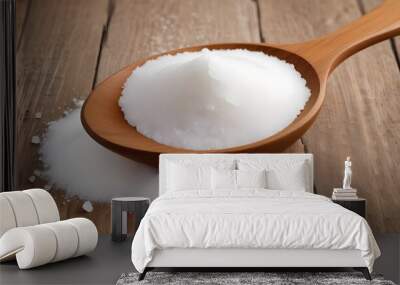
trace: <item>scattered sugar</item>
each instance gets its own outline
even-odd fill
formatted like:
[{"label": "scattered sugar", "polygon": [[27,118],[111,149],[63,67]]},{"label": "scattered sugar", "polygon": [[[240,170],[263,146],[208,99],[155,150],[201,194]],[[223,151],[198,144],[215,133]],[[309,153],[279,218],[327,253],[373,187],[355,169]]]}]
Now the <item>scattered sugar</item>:
[{"label": "scattered sugar", "polygon": [[82,106],[82,102],[84,101],[77,99],[79,98],[73,98],[72,100],[75,106]]},{"label": "scattered sugar", "polygon": [[80,119],[81,108],[79,107],[57,121],[51,123],[48,128],[47,132],[43,139],[40,149],[41,160],[46,167],[42,172],[42,177],[47,180],[48,185],[53,185],[65,191],[69,196],[77,194],[81,199],[95,201],[109,201],[112,197],[127,196],[145,196],[151,198],[156,198],[158,190],[158,179],[157,170],[114,153],[103,147],[96,142],[87,134],[82,125]]},{"label": "scattered sugar", "polygon": [[41,141],[39,136],[33,136],[31,139],[31,143],[34,144],[40,144]]},{"label": "scattered sugar", "polygon": [[34,116],[35,119],[40,119],[42,117],[42,113],[40,112],[36,112]]},{"label": "scattered sugar", "polygon": [[293,122],[304,107],[310,96],[310,91],[306,86],[306,82],[291,64],[263,53],[244,50],[209,50],[205,49],[199,52],[185,52],[174,56],[168,55],[147,62],[142,66],[134,70],[126,82],[119,104],[129,124],[136,127],[140,133],[161,143],[172,146],[190,149],[202,150],[232,147],[259,141],[280,131]]},{"label": "scattered sugar", "polygon": [[36,168],[33,172],[33,173],[36,177],[40,177],[41,175],[41,171],[37,169]]},{"label": "scattered sugar", "polygon": [[85,201],[82,206],[82,209],[89,213],[93,211],[94,208],[93,207],[92,203],[89,201]]},{"label": "scattered sugar", "polygon": [[31,176],[28,178],[29,182],[34,183],[36,179],[36,177],[32,175],[33,176]]}]

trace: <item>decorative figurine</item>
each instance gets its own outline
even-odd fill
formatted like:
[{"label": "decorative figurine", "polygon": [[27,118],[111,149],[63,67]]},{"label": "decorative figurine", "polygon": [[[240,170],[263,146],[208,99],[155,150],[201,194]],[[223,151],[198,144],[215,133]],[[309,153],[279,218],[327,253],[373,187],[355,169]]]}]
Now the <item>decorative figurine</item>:
[{"label": "decorative figurine", "polygon": [[343,183],[343,189],[352,189],[351,185],[352,171],[351,166],[352,164],[349,156],[348,156],[345,162],[344,176]]}]

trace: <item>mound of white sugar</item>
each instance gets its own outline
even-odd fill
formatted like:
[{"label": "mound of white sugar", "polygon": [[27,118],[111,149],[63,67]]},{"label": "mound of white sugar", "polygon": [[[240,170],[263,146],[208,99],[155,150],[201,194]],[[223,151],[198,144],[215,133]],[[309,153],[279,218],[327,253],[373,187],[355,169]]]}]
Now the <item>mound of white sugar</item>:
[{"label": "mound of white sugar", "polygon": [[160,143],[172,146],[190,149],[202,150],[232,147],[255,142],[275,134],[292,123],[304,107],[310,96],[310,91],[306,86],[306,82],[291,64],[263,53],[244,50],[209,50],[205,49],[199,52],[185,52],[174,56],[168,55],[147,62],[140,67],[135,69],[126,82],[119,104],[129,124],[136,127],[140,133]]},{"label": "mound of white sugar", "polygon": [[103,147],[96,142],[87,134],[82,125],[80,119],[81,108],[78,108],[59,120],[51,123],[41,145],[40,152],[42,161],[47,167],[41,174],[47,179],[49,184],[53,184],[64,190],[69,194],[77,194],[80,198],[95,201],[110,201],[110,198],[124,196],[143,196],[153,198],[157,197],[158,187],[158,176],[156,170],[146,165],[133,161],[114,153]]}]

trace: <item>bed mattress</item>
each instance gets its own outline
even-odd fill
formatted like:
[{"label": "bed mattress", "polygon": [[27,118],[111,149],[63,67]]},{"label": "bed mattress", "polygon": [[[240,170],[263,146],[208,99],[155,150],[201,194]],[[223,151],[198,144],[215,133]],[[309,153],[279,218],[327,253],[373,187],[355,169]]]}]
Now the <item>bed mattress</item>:
[{"label": "bed mattress", "polygon": [[210,191],[192,190],[169,192],[162,195],[153,202],[142,221],[134,238],[132,246],[132,261],[138,272],[143,272],[144,268],[151,262],[157,250],[170,249],[309,249],[358,250],[367,267],[372,271],[374,260],[381,254],[366,220],[360,216],[332,202],[326,197],[306,192],[257,189],[242,189],[238,191],[227,190]]}]

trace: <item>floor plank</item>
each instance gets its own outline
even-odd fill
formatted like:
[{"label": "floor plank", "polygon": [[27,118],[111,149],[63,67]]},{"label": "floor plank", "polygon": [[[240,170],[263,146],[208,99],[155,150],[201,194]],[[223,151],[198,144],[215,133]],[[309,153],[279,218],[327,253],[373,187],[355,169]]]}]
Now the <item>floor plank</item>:
[{"label": "floor plank", "polygon": [[[368,220],[375,231],[386,232],[398,231],[400,226],[400,177],[395,175],[400,153],[400,133],[399,129],[400,115],[400,102],[398,95],[400,88],[399,71],[393,54],[388,42],[384,42],[361,52],[345,62],[333,73],[328,84],[326,100],[318,119],[314,125],[303,138],[306,149],[315,155],[315,182],[318,193],[330,196],[333,187],[340,186],[343,175],[343,161],[348,154],[353,158],[353,186],[359,189],[359,195],[368,199]],[[352,0],[343,1],[341,6],[334,0],[327,1],[309,0],[300,1],[294,0],[281,1],[259,0],[263,38],[271,42],[294,42],[307,40],[327,33],[361,16],[361,12],[357,2]],[[312,18],[309,11],[313,11]]]}]

